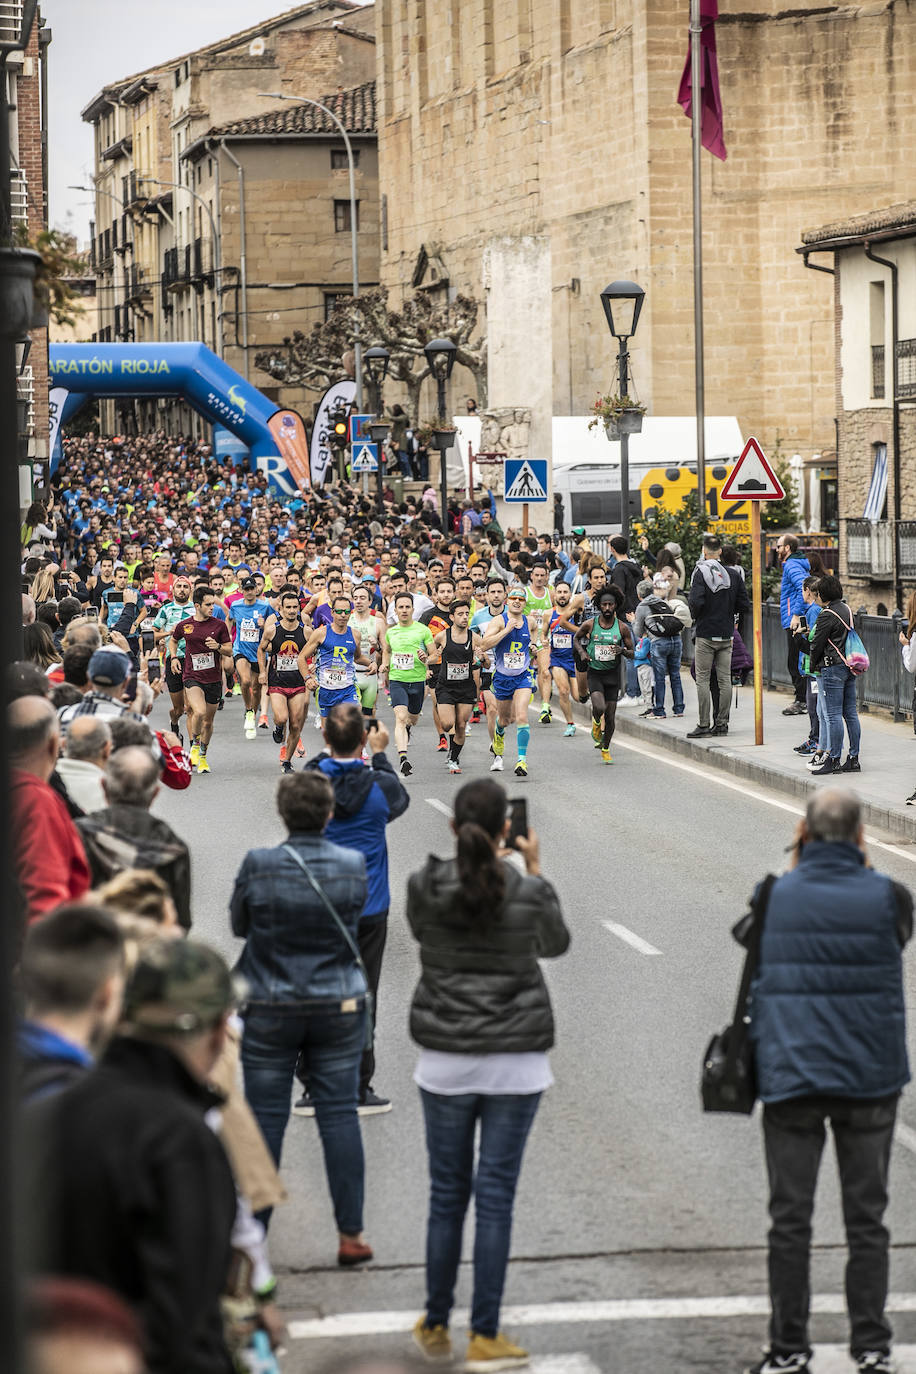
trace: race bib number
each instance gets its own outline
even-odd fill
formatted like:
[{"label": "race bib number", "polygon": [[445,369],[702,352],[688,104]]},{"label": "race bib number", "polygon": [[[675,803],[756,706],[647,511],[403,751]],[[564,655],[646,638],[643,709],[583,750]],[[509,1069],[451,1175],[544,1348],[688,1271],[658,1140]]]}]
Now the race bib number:
[{"label": "race bib number", "polygon": [[345,670],[337,669],[322,669],[319,676],[320,687],[330,690],[338,690],[347,686],[347,674]]},{"label": "race bib number", "polygon": [[392,666],[394,670],[404,672],[413,670],[416,661],[414,653],[392,653]]},{"label": "race bib number", "polygon": [[446,677],[448,681],[461,681],[468,680],[470,675],[470,668],[468,663],[448,663],[446,666]]},{"label": "race bib number", "polygon": [[560,650],[570,649],[572,645],[572,633],[555,633],[552,638],[552,643],[554,648]]},{"label": "race bib number", "polygon": [[260,636],[256,623],[251,621],[243,622],[240,634],[240,641],[247,643],[255,643],[259,642]]},{"label": "race bib number", "polygon": [[276,659],[277,670],[281,672],[295,672],[298,668],[298,656],[286,654],[279,654]]},{"label": "race bib number", "polygon": [[215,667],[215,656],[213,652],[199,654],[193,654],[191,658],[192,671],[201,672]]},{"label": "race bib number", "polygon": [[526,655],[523,651],[507,652],[504,657],[505,669],[509,672],[520,672],[524,670],[527,665]]},{"label": "race bib number", "polygon": [[599,644],[595,646],[595,658],[596,662],[611,662],[615,660],[617,655],[617,651],[616,646],[609,644]]}]

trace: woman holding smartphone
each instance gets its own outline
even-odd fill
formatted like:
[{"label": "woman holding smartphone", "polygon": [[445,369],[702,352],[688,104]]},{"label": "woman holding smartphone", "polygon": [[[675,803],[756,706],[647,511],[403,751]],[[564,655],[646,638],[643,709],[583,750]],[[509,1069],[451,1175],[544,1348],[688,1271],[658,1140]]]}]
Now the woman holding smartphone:
[{"label": "woman holding smartphone", "polygon": [[[415,1074],[424,1112],[431,1187],[427,1237],[427,1309],[414,1328],[414,1340],[428,1358],[448,1358],[452,1352],[448,1327],[461,1252],[463,1225],[473,1187],[475,1198],[474,1290],[466,1370],[506,1369],[527,1364],[529,1355],[499,1332],[499,1317],[509,1253],[514,1197],[524,1149],[543,1091],[553,1083],[547,1053],[555,1041],[551,1001],[537,960],[564,954],[570,939],[553,886],[540,876],[538,837],[509,820],[506,791],[496,782],[486,778],[463,785],[455,799],[452,828],[457,838],[457,854],[444,860],[434,856],[408,882],[407,917],[420,949],[422,972],[411,1007],[410,1032],[422,1049]],[[515,850],[503,848],[511,830]],[[475,1138],[479,1122],[480,1131],[475,1168]]]}]

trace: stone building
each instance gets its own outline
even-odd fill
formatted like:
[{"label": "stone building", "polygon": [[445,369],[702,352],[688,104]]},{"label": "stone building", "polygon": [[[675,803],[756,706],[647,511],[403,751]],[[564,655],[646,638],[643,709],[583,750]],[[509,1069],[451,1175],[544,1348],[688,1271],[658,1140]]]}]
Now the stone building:
[{"label": "stone building", "polygon": [[[631,278],[646,287],[646,302],[631,352],[635,390],[652,415],[686,415],[694,412],[690,124],[675,101],[687,47],[687,9],[652,0],[433,0],[411,5],[377,0],[380,171],[383,194],[381,275],[394,297],[409,290],[424,252],[442,265],[435,289],[476,294],[486,306],[490,405],[532,407],[532,452],[549,457],[551,415],[586,414],[598,393],[613,389],[614,348],[599,303],[599,291],[613,278]],[[768,0],[750,0],[718,19],[717,40],[728,158],[724,164],[703,153],[707,415],[737,415],[743,431],[806,458],[835,452],[832,300],[827,276],[799,271],[794,249],[804,228],[916,193],[916,29],[909,9],[882,2],[864,7],[828,7],[805,0],[787,9]],[[471,386],[458,368],[452,378],[453,405]]]},{"label": "stone building", "polygon": [[[152,69],[109,84],[83,109],[83,118],[94,126],[96,209],[93,239],[99,306],[98,341],[201,340],[254,382],[272,383],[255,375],[254,352],[311,323],[330,297],[350,289],[349,230],[341,226],[335,204],[347,194],[347,170],[339,165],[344,146],[331,121],[315,122],[290,103],[274,114],[261,92],[298,94],[339,107],[359,145],[360,240],[364,281],[378,281],[377,186],[374,94],[375,52],[373,8],[348,0],[315,0]],[[201,420],[178,401],[103,402],[103,428],[165,426],[178,433],[202,429]],[[303,392],[290,390],[281,397],[284,405],[302,406]],[[221,245],[219,281],[215,236]]]},{"label": "stone building", "polygon": [[841,520],[840,573],[851,604],[890,608],[898,600],[903,604],[916,583],[916,267],[916,200],[835,222],[803,234],[800,250],[810,267],[820,255],[831,255],[832,265],[818,264],[833,274],[835,356],[834,379],[838,435],[838,479]]}]

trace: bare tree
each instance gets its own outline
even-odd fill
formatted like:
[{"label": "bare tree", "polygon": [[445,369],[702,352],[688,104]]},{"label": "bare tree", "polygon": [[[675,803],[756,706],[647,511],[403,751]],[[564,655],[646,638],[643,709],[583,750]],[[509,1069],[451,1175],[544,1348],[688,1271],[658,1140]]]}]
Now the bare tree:
[{"label": "bare tree", "polygon": [[470,342],[477,324],[478,304],[473,298],[459,295],[446,305],[429,292],[420,291],[407,298],[399,311],[388,309],[386,288],[379,287],[358,296],[341,298],[325,322],[316,323],[309,334],[296,330],[280,347],[257,353],[255,365],[286,385],[321,391],[348,375],[344,357],[351,352],[357,329],[364,347],[382,345],[391,353],[388,376],[407,387],[409,414],[418,419],[421,385],[430,373],[422,348],[432,338],[447,337],[456,344],[456,361],[474,376],[479,404],[486,405],[486,343],[482,337]]}]

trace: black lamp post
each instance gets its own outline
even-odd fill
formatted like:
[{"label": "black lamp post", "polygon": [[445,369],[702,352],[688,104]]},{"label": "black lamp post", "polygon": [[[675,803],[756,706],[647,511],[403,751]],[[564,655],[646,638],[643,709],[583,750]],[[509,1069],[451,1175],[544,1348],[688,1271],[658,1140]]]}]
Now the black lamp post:
[{"label": "black lamp post", "polygon": [[[628,395],[629,352],[628,341],[635,333],[645,294],[644,289],[630,280],[615,280],[600,293],[602,304],[610,332],[618,341],[618,392],[621,398]],[[621,533],[629,538],[630,518],[629,461],[628,447],[629,435],[624,428],[620,431]]]},{"label": "black lamp post", "polygon": [[[453,369],[457,348],[452,340],[445,338],[430,340],[424,347],[424,354],[437,383],[437,418],[440,423],[445,423],[446,395],[446,383]],[[455,430],[437,430],[433,433],[431,442],[440,454],[441,492],[442,508],[441,513],[443,537],[447,534],[448,491],[446,453],[453,446]]]},{"label": "black lamp post", "polygon": [[382,460],[383,447],[391,427],[383,422],[383,384],[388,370],[390,359],[390,352],[382,346],[374,346],[366,351],[364,358],[365,363],[376,392],[376,413],[379,421],[368,426],[373,441],[377,444],[378,451],[377,484],[377,505],[380,515],[383,509],[383,483]]}]

